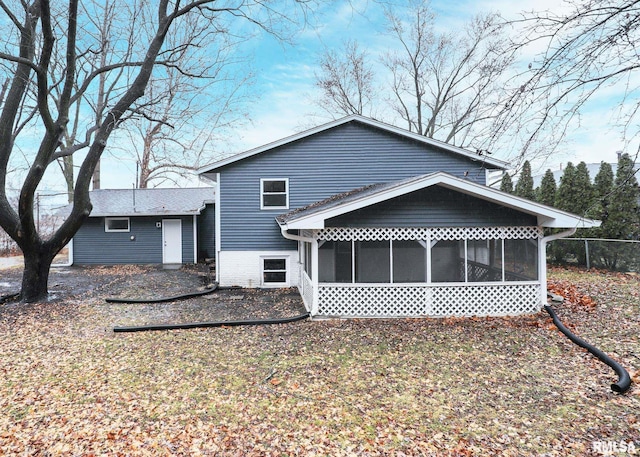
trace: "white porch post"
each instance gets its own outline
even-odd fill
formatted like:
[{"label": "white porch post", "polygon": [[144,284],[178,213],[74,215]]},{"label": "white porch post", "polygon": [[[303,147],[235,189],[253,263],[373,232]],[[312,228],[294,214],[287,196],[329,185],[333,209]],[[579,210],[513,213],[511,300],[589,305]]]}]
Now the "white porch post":
[{"label": "white porch post", "polygon": [[311,243],[312,258],[311,267],[311,278],[313,294],[311,309],[311,317],[312,317],[318,314],[319,304],[319,271],[318,248],[318,240],[314,237]]},{"label": "white porch post", "polygon": [[216,173],[216,182],[214,204],[214,219],[215,217],[214,226],[215,250],[214,256],[215,268],[215,281],[220,283],[220,272],[221,266],[220,262],[221,240],[221,198],[220,191],[221,187],[220,182],[221,177],[220,173]]},{"label": "white porch post", "polygon": [[540,298],[541,308],[547,304],[547,282],[546,253],[546,248],[547,244],[544,238],[539,239],[538,248],[538,275],[541,287],[540,294]]},{"label": "white porch post", "polygon": [[198,257],[198,241],[197,220],[197,215],[194,214],[192,223],[193,225],[193,242],[194,246],[193,251],[193,263],[197,265]]}]

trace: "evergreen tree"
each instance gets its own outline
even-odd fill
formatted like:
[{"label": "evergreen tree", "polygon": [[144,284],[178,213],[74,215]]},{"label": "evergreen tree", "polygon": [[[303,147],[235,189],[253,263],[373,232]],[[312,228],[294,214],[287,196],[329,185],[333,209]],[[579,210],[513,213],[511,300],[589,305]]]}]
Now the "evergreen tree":
[{"label": "evergreen tree", "polygon": [[603,224],[603,235],[608,238],[621,239],[637,239],[640,235],[640,216],[638,204],[639,193],[638,182],[635,176],[634,163],[628,154],[622,154],[618,162],[618,167],[614,184],[613,194],[608,206],[608,217],[605,224]]},{"label": "evergreen tree", "polygon": [[576,168],[575,179],[575,205],[572,212],[582,216],[586,216],[592,212],[595,201],[593,188],[587,165],[584,161],[581,161]]},{"label": "evergreen tree", "polygon": [[[598,173],[595,178],[593,187],[595,202],[595,204],[590,216],[599,220],[604,224],[608,218],[608,214],[613,188],[614,180],[614,176],[611,165],[609,163],[602,161]],[[601,232],[600,228],[594,230]]]},{"label": "evergreen tree", "polygon": [[557,189],[557,185],[552,171],[549,169],[547,169],[536,192],[537,201],[541,203],[552,207],[555,203]]},{"label": "evergreen tree", "polygon": [[501,191],[509,193],[513,193],[513,183],[511,177],[509,173],[505,172],[502,177],[500,188]]},{"label": "evergreen tree", "polygon": [[571,212],[575,212],[574,209],[576,205],[575,198],[575,178],[576,170],[572,162],[568,162],[560,179],[560,183],[557,190],[555,202],[555,206],[559,209]]},{"label": "evergreen tree", "polygon": [[[638,239],[640,235],[640,211],[638,205],[638,200],[640,193],[637,180],[635,176],[634,163],[627,154],[622,154],[618,162],[618,167],[610,196],[607,202],[606,210],[601,229],[602,238],[621,239]],[[638,263],[634,257],[634,252],[622,243],[606,243],[606,247],[595,249],[598,253],[597,260],[602,262],[603,266],[613,270],[625,270]],[[601,177],[600,181],[606,181],[612,177]],[[599,182],[604,187],[606,183]]]},{"label": "evergreen tree", "polygon": [[[582,204],[581,199],[581,190],[579,186],[580,177],[577,174],[576,167],[569,161],[560,180],[556,195],[555,206],[559,209],[581,215]],[[576,259],[580,264],[586,262],[586,254],[583,243],[559,240],[551,245],[551,252],[556,262],[563,263]]]},{"label": "evergreen tree", "polygon": [[528,160],[526,160],[523,165],[521,172],[515,187],[515,193],[517,196],[531,200],[535,200],[535,196],[533,180],[531,172],[531,166]]},{"label": "evergreen tree", "polygon": [[[607,225],[610,204],[612,196],[614,181],[614,176],[611,165],[609,163],[602,161],[598,172],[594,180],[593,190],[595,203],[588,217],[600,220],[602,224],[600,227],[594,228],[588,230],[588,236],[595,238],[606,238],[604,230]],[[610,268],[612,264],[617,263],[618,253],[613,244],[604,242],[589,242],[591,266]]]}]

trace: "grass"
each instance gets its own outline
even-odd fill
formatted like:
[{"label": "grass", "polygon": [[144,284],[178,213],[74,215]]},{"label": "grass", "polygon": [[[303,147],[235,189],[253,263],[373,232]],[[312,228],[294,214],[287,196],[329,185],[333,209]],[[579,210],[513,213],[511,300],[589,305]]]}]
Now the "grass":
[{"label": "grass", "polygon": [[[634,442],[640,448],[640,390],[635,384],[625,396],[612,393],[608,386],[616,377],[610,369],[571,343],[553,328],[547,314],[510,318],[480,319],[334,320],[265,327],[246,327],[124,334],[110,333],[110,315],[96,299],[78,300],[62,305],[45,304],[17,314],[0,313],[0,454],[13,455],[427,455],[591,455],[594,441]],[[558,312],[579,334],[616,357],[635,375],[640,364],[638,280],[633,276],[554,270],[550,279],[557,284],[569,285],[594,298],[597,306],[588,309],[568,304],[557,306]]]}]

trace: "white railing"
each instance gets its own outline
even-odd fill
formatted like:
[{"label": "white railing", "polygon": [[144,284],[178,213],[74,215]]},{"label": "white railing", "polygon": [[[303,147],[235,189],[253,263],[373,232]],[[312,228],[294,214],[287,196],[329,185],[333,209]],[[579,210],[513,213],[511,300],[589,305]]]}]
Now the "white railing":
[{"label": "white railing", "polygon": [[305,307],[307,311],[311,311],[313,302],[313,283],[304,270],[301,270],[301,278],[299,290],[304,303]]}]

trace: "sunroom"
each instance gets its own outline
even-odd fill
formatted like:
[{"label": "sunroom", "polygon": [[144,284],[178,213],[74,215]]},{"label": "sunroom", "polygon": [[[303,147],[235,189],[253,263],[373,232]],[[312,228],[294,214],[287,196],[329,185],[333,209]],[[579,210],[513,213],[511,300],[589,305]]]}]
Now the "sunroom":
[{"label": "sunroom", "polygon": [[[576,228],[597,226],[599,222],[573,215],[443,173],[435,173],[392,183],[372,185],[339,195],[277,217],[283,236],[299,241],[300,261],[300,291],[308,311],[315,317],[405,317],[496,316],[525,314],[538,311],[546,301],[546,244],[550,239],[570,235]],[[546,227],[569,229],[545,238],[542,229]]]}]

